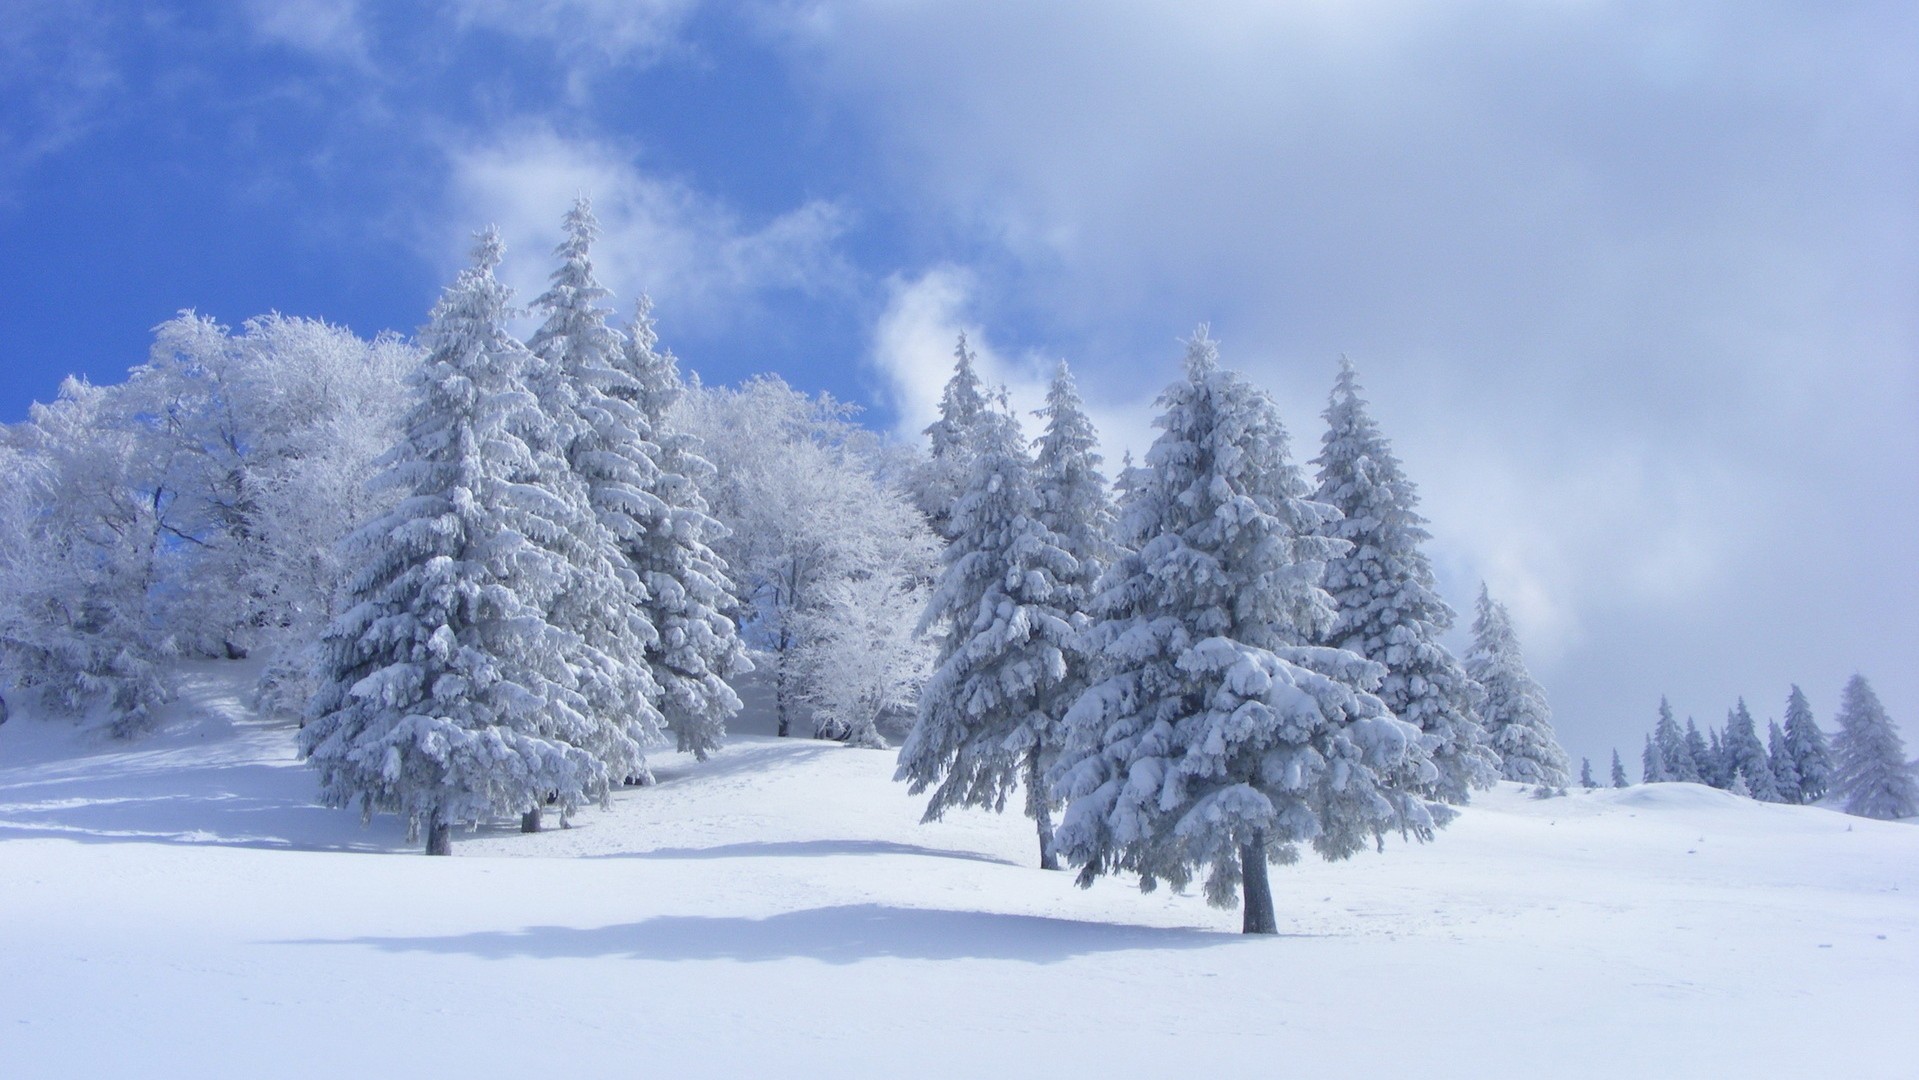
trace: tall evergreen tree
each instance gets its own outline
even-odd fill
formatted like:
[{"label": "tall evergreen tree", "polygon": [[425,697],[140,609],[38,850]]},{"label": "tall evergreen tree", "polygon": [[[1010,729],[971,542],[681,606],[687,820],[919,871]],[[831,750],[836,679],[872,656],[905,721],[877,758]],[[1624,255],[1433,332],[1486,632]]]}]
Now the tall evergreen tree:
[{"label": "tall evergreen tree", "polygon": [[1614,788],[1624,788],[1631,785],[1618,752],[1615,748],[1612,755],[1611,783]]},{"label": "tall evergreen tree", "polygon": [[1271,398],[1221,366],[1203,328],[1189,344],[1185,375],[1158,397],[1160,432],[1121,507],[1120,543],[1127,551],[1104,576],[1088,641],[1100,651],[1103,678],[1077,700],[1067,717],[1068,741],[1054,773],[1056,792],[1068,803],[1057,838],[1062,855],[1081,868],[1081,884],[1118,869],[1136,872],[1145,891],[1165,880],[1179,887],[1202,874],[1209,902],[1228,907],[1244,887],[1244,929],[1251,934],[1277,932],[1266,865],[1297,859],[1297,845],[1309,842],[1326,859],[1344,858],[1392,828],[1426,839],[1451,810],[1420,796],[1435,776],[1415,727],[1397,719],[1366,688],[1383,676],[1379,666],[1346,651],[1307,646],[1323,637],[1335,612],[1319,582],[1325,562],[1345,545],[1322,534],[1329,508],[1309,501]]},{"label": "tall evergreen tree", "polygon": [[398,814],[427,835],[428,854],[449,854],[451,825],[522,812],[551,799],[566,810],[609,791],[609,762],[582,748],[598,741],[572,660],[579,655],[580,639],[547,618],[575,577],[564,556],[539,542],[576,525],[568,508],[528,478],[541,475],[536,452],[518,432],[537,422],[537,406],[521,381],[530,356],[504,329],[508,292],[492,275],[501,251],[496,232],[483,233],[473,264],[446,290],[422,336],[429,352],[414,379],[416,399],[379,483],[402,494],[396,507],[354,535],[350,552],[359,565],[347,580],[348,602],[323,641],[322,677],[300,737],[300,751],[320,772],[323,803]]},{"label": "tall evergreen tree", "polygon": [[1501,773],[1504,779],[1556,789],[1569,783],[1568,758],[1558,743],[1543,689],[1534,681],[1526,667],[1506,607],[1492,598],[1482,583],[1473,630],[1474,642],[1466,663],[1467,673],[1482,687],[1479,711],[1489,733],[1489,746],[1501,758]]},{"label": "tall evergreen tree", "polygon": [[1718,729],[1708,728],[1708,744],[1706,758],[1706,765],[1703,771],[1706,782],[1715,788],[1725,789],[1730,787],[1735,769],[1728,755],[1726,745]]},{"label": "tall evergreen tree", "polygon": [[1764,746],[1757,734],[1755,720],[1741,697],[1728,716],[1724,747],[1731,772],[1743,774],[1754,798],[1766,802],[1779,802],[1781,799]]},{"label": "tall evergreen tree", "polygon": [[1468,802],[1471,789],[1490,787],[1499,776],[1499,760],[1486,746],[1487,736],[1474,707],[1475,685],[1439,639],[1454,624],[1455,612],[1438,596],[1433,568],[1421,545],[1431,537],[1417,508],[1417,491],[1366,408],[1352,363],[1342,357],[1341,371],[1323,416],[1329,425],[1321,441],[1315,499],[1339,509],[1342,516],[1330,524],[1330,533],[1351,546],[1328,562],[1324,585],[1336,604],[1338,616],[1324,644],[1345,648],[1385,666],[1388,674],[1376,693],[1399,718],[1417,726],[1438,773],[1432,795],[1456,805]]},{"label": "tall evergreen tree", "polygon": [[1785,731],[1787,745],[1799,783],[1799,801],[1810,804],[1822,798],[1831,786],[1832,760],[1826,737],[1815,721],[1810,705],[1798,685],[1793,685],[1786,710]]},{"label": "tall evergreen tree", "polygon": [[1666,698],[1662,696],[1652,742],[1660,758],[1665,781],[1698,782],[1700,777],[1692,752]]},{"label": "tall evergreen tree", "polygon": [[1845,686],[1837,719],[1839,730],[1832,743],[1834,766],[1831,784],[1833,793],[1842,800],[1846,814],[1890,820],[1919,815],[1919,784],[1905,755],[1903,742],[1866,678],[1855,674]]},{"label": "tall evergreen tree", "polygon": [[953,511],[970,475],[977,423],[988,404],[974,365],[975,355],[969,348],[963,331],[956,346],[954,372],[943,390],[939,417],[922,432],[929,437],[928,457],[919,469],[914,483],[916,502],[939,536],[951,540]]},{"label": "tall evergreen tree", "polygon": [[1780,802],[1795,804],[1803,802],[1800,781],[1786,737],[1778,722],[1770,721],[1767,742],[1767,756]]},{"label": "tall evergreen tree", "polygon": [[1689,716],[1685,728],[1685,742],[1687,754],[1691,761],[1695,782],[1718,786],[1714,779],[1715,763],[1717,759],[1714,747],[1709,745],[1705,737],[1697,727],[1694,719]]},{"label": "tall evergreen tree", "polygon": [[1672,779],[1666,768],[1664,758],[1652,735],[1648,735],[1642,753],[1642,782],[1647,783],[1667,782]]},{"label": "tall evergreen tree", "polygon": [[936,784],[923,820],[937,820],[951,806],[976,806],[1001,811],[1011,790],[1023,780],[1028,790],[1027,812],[1037,823],[1042,868],[1057,869],[1049,804],[1042,778],[1058,753],[1073,625],[1060,582],[1074,580],[1078,568],[1037,514],[1038,501],[1017,420],[1001,409],[989,408],[977,420],[973,472],[950,521],[954,534],[943,555],[945,569],[921,625],[941,623],[945,630],[937,669],[920,694],[918,719],[900,752],[897,775],[915,795]]},{"label": "tall evergreen tree", "polygon": [[644,508],[654,515],[644,529],[623,537],[623,551],[645,587],[648,616],[659,635],[649,651],[653,677],[660,687],[661,710],[678,748],[703,760],[722,743],[728,721],[741,710],[741,702],[729,681],[753,668],[730,612],[740,606],[730,568],[713,546],[728,537],[727,528],[710,513],[705,493],[718,477],[699,438],[676,427],[670,414],[684,392],[675,356],[659,347],[648,298],[639,298],[629,334],[615,364],[621,379],[609,392],[639,412],[651,434],[657,469]]},{"label": "tall evergreen tree", "polygon": [[[610,295],[594,278],[590,248],[599,231],[588,204],[582,198],[564,218],[565,240],[555,251],[561,265],[550,275],[551,287],[533,303],[547,317],[527,344],[535,359],[527,378],[544,415],[544,437],[528,436],[549,465],[545,485],[590,508],[590,518],[551,542],[576,566],[576,581],[557,598],[552,615],[592,649],[579,666],[582,690],[594,715],[615,721],[626,741],[641,746],[659,742],[663,719],[657,703],[662,695],[647,654],[659,647],[660,635],[649,611],[649,589],[625,554],[635,542],[668,526],[662,508],[652,493],[660,479],[650,424],[632,405],[630,379],[618,369],[622,338],[606,321],[611,312],[599,303]],[[622,779],[648,777],[643,759],[616,762]],[[537,807],[526,815],[522,825],[531,832],[539,827]]]}]

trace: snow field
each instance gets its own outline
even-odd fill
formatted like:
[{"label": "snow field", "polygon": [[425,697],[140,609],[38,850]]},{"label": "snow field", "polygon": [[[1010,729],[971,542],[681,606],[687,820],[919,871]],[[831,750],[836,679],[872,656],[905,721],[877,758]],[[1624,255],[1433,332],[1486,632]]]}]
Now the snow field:
[{"label": "snow field", "polygon": [[702,766],[677,753],[655,756],[660,782],[540,835],[456,832],[454,859],[417,857],[394,821],[314,808],[314,775],[293,759],[291,730],[257,722],[236,703],[247,665],[204,664],[158,737],[130,745],[93,744],[64,729],[20,718],[0,729],[0,1076],[325,1077],[395,1071],[416,1075],[1160,1076],[1201,1069],[1232,1074],[1466,1076],[1910,1076],[1919,1066],[1919,830],[1810,808],[1761,805],[1696,785],[1658,785],[1536,801],[1514,784],[1483,795],[1433,844],[1273,870],[1280,937],[1242,938],[1236,913],[1111,879],[1087,891],[1037,868],[1030,821],[965,811],[923,827],[887,753],[747,734]]}]

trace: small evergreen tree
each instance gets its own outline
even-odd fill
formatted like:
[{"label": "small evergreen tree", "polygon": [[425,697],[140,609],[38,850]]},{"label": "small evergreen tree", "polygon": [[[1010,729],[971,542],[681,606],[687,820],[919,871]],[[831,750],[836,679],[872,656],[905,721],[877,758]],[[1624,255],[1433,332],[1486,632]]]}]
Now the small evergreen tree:
[{"label": "small evergreen tree", "polygon": [[977,419],[973,473],[951,519],[952,539],[944,553],[945,570],[921,625],[945,625],[938,667],[920,695],[918,720],[900,752],[896,779],[908,782],[912,795],[936,784],[923,820],[935,821],[951,806],[975,806],[1002,812],[1008,794],[1023,779],[1028,789],[1027,812],[1037,823],[1042,868],[1056,869],[1050,807],[1041,778],[1057,756],[1073,625],[1058,582],[1075,578],[1077,566],[1037,515],[1038,502],[1017,421],[1001,409],[989,409]]},{"label": "small evergreen tree", "polygon": [[379,483],[402,493],[398,506],[354,535],[349,552],[359,564],[347,581],[348,602],[325,636],[320,683],[299,740],[301,753],[320,771],[323,803],[402,815],[414,836],[424,826],[429,854],[450,853],[450,825],[521,812],[552,799],[565,811],[609,791],[607,762],[582,748],[597,736],[570,662],[579,650],[578,638],[550,621],[547,614],[575,578],[563,556],[537,542],[573,525],[551,493],[526,480],[542,473],[535,451],[517,432],[539,422],[533,400],[520,381],[530,358],[504,329],[508,292],[492,275],[501,251],[496,232],[483,233],[474,262],[444,294],[422,336],[429,351],[414,380],[417,397]]},{"label": "small evergreen tree", "polygon": [[1642,782],[1647,783],[1665,782],[1672,779],[1667,772],[1663,756],[1653,737],[1648,734],[1642,754]]},{"label": "small evergreen tree", "polygon": [[1699,782],[1699,773],[1685,735],[1675,720],[1670,705],[1662,695],[1652,742],[1660,758],[1664,781]]},{"label": "small evergreen tree", "polygon": [[1556,739],[1543,689],[1533,680],[1525,666],[1505,605],[1493,601],[1482,583],[1473,631],[1475,644],[1467,660],[1467,672],[1482,688],[1479,712],[1486,724],[1491,749],[1500,756],[1503,779],[1561,789],[1569,781],[1568,758]]},{"label": "small evergreen tree", "polygon": [[1611,784],[1615,788],[1624,788],[1630,786],[1619,752],[1615,749],[1612,755]]},{"label": "small evergreen tree", "polygon": [[1305,485],[1286,454],[1285,434],[1270,398],[1221,366],[1203,328],[1189,344],[1185,376],[1160,395],[1159,435],[1121,505],[1120,543],[1128,550],[1104,576],[1087,640],[1100,652],[1103,678],[1079,698],[1067,716],[1067,744],[1054,771],[1055,791],[1068,803],[1056,838],[1062,855],[1081,868],[1081,885],[1118,869],[1136,872],[1145,891],[1165,880],[1179,887],[1201,874],[1209,902],[1228,907],[1244,886],[1243,928],[1249,933],[1277,932],[1266,864],[1292,861],[1306,841],[1328,859],[1344,858],[1392,828],[1425,839],[1451,811],[1418,795],[1435,779],[1416,727],[1396,719],[1365,687],[1383,675],[1379,666],[1346,651],[1306,646],[1324,634],[1334,616],[1330,598],[1317,586],[1326,560],[1344,547],[1322,533],[1329,509],[1305,499]]},{"label": "small evergreen tree", "polygon": [[1707,768],[1705,772],[1706,781],[1716,788],[1725,789],[1730,787],[1735,768],[1728,755],[1725,743],[1722,739],[1719,730],[1708,728]]},{"label": "small evergreen tree", "polygon": [[988,405],[974,366],[975,358],[962,331],[955,352],[955,369],[942,394],[939,418],[924,430],[929,439],[928,457],[918,471],[914,485],[916,503],[939,536],[951,540],[953,510],[970,475],[976,424]]},{"label": "small evergreen tree", "polygon": [[1757,734],[1755,721],[1741,697],[1728,717],[1724,748],[1731,770],[1744,776],[1753,798],[1766,802],[1777,802],[1781,800],[1764,746]]},{"label": "small evergreen tree", "polygon": [[1919,789],[1901,739],[1867,679],[1855,674],[1845,686],[1837,719],[1839,729],[1832,746],[1834,765],[1831,790],[1842,800],[1846,814],[1889,820],[1919,816]]},{"label": "small evergreen tree", "polygon": [[1754,798],[1752,788],[1748,783],[1743,767],[1736,767],[1733,774],[1732,780],[1728,787],[1730,793],[1737,796],[1749,798]]},{"label": "small evergreen tree", "polygon": [[1786,710],[1785,731],[1787,746],[1798,781],[1799,802],[1811,804],[1822,798],[1831,786],[1832,763],[1826,737],[1815,721],[1808,701],[1798,686],[1793,685]]},{"label": "small evergreen tree", "polygon": [[1775,720],[1768,724],[1767,756],[1780,802],[1795,804],[1803,802],[1799,778],[1783,730]]},{"label": "small evergreen tree", "polygon": [[1454,611],[1438,596],[1434,571],[1421,546],[1431,537],[1417,509],[1417,491],[1366,408],[1352,363],[1342,358],[1341,371],[1323,416],[1328,424],[1318,459],[1317,501],[1333,506],[1342,514],[1330,524],[1330,533],[1351,546],[1328,562],[1324,584],[1339,613],[1325,644],[1345,648],[1385,666],[1388,674],[1376,693],[1396,716],[1418,727],[1439,775],[1431,794],[1448,803],[1466,804],[1472,789],[1492,786],[1500,768],[1474,705],[1475,685],[1439,638],[1454,624]]},{"label": "small evergreen tree", "polygon": [[1687,757],[1691,760],[1694,782],[1712,784],[1713,766],[1713,750],[1697,727],[1693,718],[1689,716],[1685,731],[1685,742]]},{"label": "small evergreen tree", "polygon": [[1581,757],[1580,783],[1583,788],[1589,791],[1597,788],[1597,783],[1593,775],[1589,758]]}]

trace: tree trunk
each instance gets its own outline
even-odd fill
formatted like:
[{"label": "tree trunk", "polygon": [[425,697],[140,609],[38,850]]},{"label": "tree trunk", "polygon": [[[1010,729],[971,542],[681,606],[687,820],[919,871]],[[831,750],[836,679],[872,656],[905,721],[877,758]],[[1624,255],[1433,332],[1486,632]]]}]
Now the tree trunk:
[{"label": "tree trunk", "polygon": [[1049,801],[1044,790],[1038,749],[1029,752],[1026,764],[1028,795],[1028,804],[1036,823],[1040,852],[1040,869],[1056,871],[1061,868],[1055,848]]},{"label": "tree trunk", "polygon": [[787,639],[783,631],[777,644],[778,652],[775,675],[776,691],[777,736],[784,738],[790,735],[790,722],[788,705]]},{"label": "tree trunk", "polygon": [[539,833],[542,828],[542,809],[537,806],[523,813],[521,823],[521,833]]},{"label": "tree trunk", "polygon": [[1255,831],[1250,839],[1240,845],[1243,894],[1243,932],[1247,934],[1277,934],[1277,929],[1273,901],[1268,875],[1266,841],[1263,832]]},{"label": "tree trunk", "polygon": [[450,825],[436,815],[429,824],[427,834],[426,855],[450,856],[451,848]]}]

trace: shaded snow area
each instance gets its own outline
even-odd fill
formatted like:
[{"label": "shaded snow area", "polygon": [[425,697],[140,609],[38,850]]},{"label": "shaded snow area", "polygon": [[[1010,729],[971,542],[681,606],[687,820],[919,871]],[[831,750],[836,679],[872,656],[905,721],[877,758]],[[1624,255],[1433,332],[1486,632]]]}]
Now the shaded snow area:
[{"label": "shaded snow area", "polygon": [[1432,844],[1274,870],[1281,936],[1243,939],[1236,914],[1111,879],[1088,891],[1033,867],[1035,842],[1024,818],[965,812],[923,827],[885,752],[742,734],[704,766],[674,753],[654,757],[660,781],[546,833],[458,832],[451,860],[415,855],[396,822],[313,807],[314,776],[293,758],[291,728],[260,723],[238,704],[246,665],[196,667],[157,736],[113,745],[26,718],[0,727],[0,1077],[615,1076],[1163,1076],[1184,1074],[1330,1076],[1913,1076],[1919,1064],[1919,829],[1812,809],[1763,805],[1695,785],[1661,785],[1535,801],[1513,784],[1484,795]]}]

